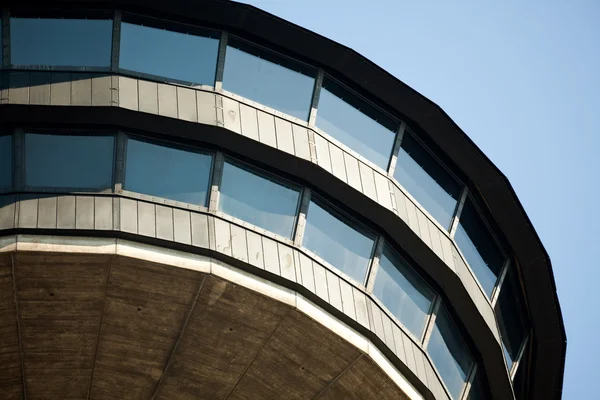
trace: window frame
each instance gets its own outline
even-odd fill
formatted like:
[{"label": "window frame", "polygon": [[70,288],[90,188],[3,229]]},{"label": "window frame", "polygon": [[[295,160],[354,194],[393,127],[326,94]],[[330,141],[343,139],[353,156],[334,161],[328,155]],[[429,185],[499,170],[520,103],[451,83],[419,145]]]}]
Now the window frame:
[{"label": "window frame", "polygon": [[11,137],[11,144],[10,148],[11,156],[11,164],[10,183],[9,187],[5,188],[0,188],[0,194],[9,193],[16,191],[16,181],[15,177],[18,166],[16,159],[16,143],[15,136],[10,128],[5,131],[0,133],[0,137]]}]

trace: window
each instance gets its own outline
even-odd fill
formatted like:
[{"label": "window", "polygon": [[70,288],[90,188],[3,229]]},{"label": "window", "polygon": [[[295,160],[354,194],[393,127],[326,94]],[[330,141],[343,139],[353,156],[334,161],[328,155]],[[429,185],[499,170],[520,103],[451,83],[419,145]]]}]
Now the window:
[{"label": "window", "polygon": [[479,374],[477,374],[474,379],[473,381],[466,400],[483,400],[486,398],[483,394],[481,383],[479,378]]},{"label": "window", "polygon": [[373,289],[373,293],[399,320],[416,338],[421,338],[431,305],[435,295],[417,274],[405,262],[400,259],[390,247],[386,245],[382,253]]},{"label": "window", "polygon": [[9,189],[12,185],[12,136],[0,136],[0,189]]},{"label": "window", "polygon": [[112,21],[107,19],[64,19],[42,18],[11,18],[10,22],[11,52],[11,64],[16,65],[80,66],[87,67],[110,67],[112,42]]},{"label": "window", "polygon": [[374,236],[360,232],[332,212],[323,208],[311,200],[307,216],[306,225],[302,245],[358,282],[364,282],[374,243]]},{"label": "window", "polygon": [[206,206],[211,172],[212,155],[162,146],[130,138],[127,142],[125,179],[124,186],[127,190],[161,198],[202,206]]},{"label": "window", "polygon": [[113,178],[114,136],[88,136],[80,135],[74,136],[25,133],[25,185],[30,187],[62,188],[99,190],[111,188]]},{"label": "window", "polygon": [[508,270],[499,295],[495,310],[502,339],[502,343],[509,372],[513,365],[517,360],[521,348],[527,334],[526,321],[524,310],[525,305],[518,280],[512,268]]},{"label": "window", "polygon": [[448,389],[452,399],[457,400],[460,395],[467,380],[467,377],[474,362],[470,354],[462,340],[448,312],[442,304],[437,314],[431,336],[427,346],[427,351],[442,379]]},{"label": "window", "polygon": [[288,238],[292,238],[299,200],[299,190],[283,184],[225,161],[220,191],[219,210],[230,215],[277,234]]},{"label": "window", "polygon": [[442,225],[449,229],[454,212],[461,190],[461,186],[423,146],[410,134],[406,132],[403,137],[394,174],[394,178]]},{"label": "window", "polygon": [[315,71],[291,60],[259,49],[242,42],[230,39],[226,52],[223,80],[224,89],[282,112],[307,121],[310,112],[315,79]]},{"label": "window", "polygon": [[316,122],[316,126],[325,132],[383,169],[387,169],[395,139],[398,123],[394,121],[375,108],[369,105],[339,85],[328,79],[324,79],[323,86],[320,93]]},{"label": "window", "polygon": [[492,293],[501,270],[505,261],[505,257],[486,225],[478,213],[472,201],[468,198],[464,205],[454,239],[469,265],[488,297],[490,297]]},{"label": "window", "polygon": [[214,85],[218,52],[219,41],[215,38],[160,29],[123,22],[121,28],[121,39],[119,67],[126,70],[139,72],[194,84]]}]

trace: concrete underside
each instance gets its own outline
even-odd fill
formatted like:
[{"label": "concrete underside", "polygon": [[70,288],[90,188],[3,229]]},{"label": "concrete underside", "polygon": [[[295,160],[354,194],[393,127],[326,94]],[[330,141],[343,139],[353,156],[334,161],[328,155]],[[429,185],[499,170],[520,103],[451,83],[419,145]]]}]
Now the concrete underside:
[{"label": "concrete underside", "polygon": [[0,399],[332,399],[407,399],[406,395],[371,358],[333,332],[293,307],[213,275],[116,255],[62,254],[17,252],[0,254]]}]

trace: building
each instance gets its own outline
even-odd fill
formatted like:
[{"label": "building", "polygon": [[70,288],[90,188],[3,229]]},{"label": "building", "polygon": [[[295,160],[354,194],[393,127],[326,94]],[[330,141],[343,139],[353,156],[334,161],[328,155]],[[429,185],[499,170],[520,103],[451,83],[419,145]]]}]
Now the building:
[{"label": "building", "polygon": [[507,179],[439,107],[351,49],[253,7],[228,1],[53,1],[40,8],[36,1],[3,1],[0,120],[0,391],[2,399],[309,399],[560,400],[566,339],[549,257]]}]

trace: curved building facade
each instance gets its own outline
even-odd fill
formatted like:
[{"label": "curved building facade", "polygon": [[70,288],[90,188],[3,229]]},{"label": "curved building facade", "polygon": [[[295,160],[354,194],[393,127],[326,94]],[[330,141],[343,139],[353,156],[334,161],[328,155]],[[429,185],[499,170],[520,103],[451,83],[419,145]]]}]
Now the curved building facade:
[{"label": "curved building facade", "polygon": [[549,258],[507,179],[440,108],[352,50],[253,7],[228,1],[116,1],[51,1],[42,8],[30,1],[7,1],[2,11],[2,61],[0,95],[0,366],[0,391],[6,399],[313,399],[544,400],[561,398],[566,338]]}]

